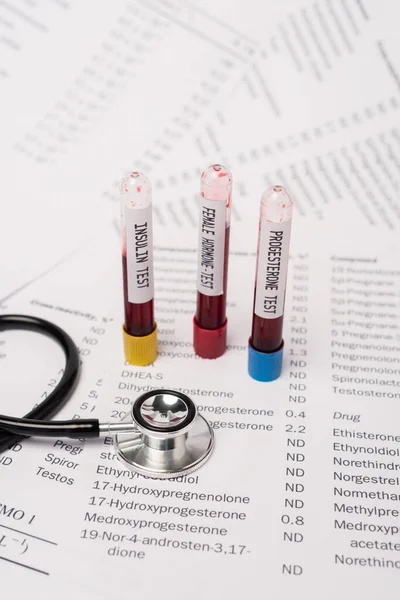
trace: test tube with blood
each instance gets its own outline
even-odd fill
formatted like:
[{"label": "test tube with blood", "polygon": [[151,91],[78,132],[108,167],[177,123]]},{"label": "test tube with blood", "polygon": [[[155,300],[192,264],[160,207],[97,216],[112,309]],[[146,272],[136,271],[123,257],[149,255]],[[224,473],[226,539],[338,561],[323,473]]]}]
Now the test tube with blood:
[{"label": "test tube with blood", "polygon": [[225,166],[218,164],[212,164],[201,174],[199,206],[199,230],[197,276],[197,303],[196,314],[193,320],[194,326],[193,342],[195,351],[198,356],[211,359],[220,357],[226,351],[227,326],[226,307],[228,272],[231,202],[232,194],[232,176],[230,172]]},{"label": "test tube with blood", "polygon": [[276,185],[267,189],[262,195],[260,208],[256,275],[254,298],[252,328],[248,349],[248,371],[251,377],[258,381],[271,381],[279,377],[282,369],[283,349],[284,344],[282,335],[283,327],[285,298],[292,216],[293,202],[288,192],[284,187]]},{"label": "test tube with blood", "polygon": [[152,212],[152,191],[150,182],[145,175],[139,172],[133,172],[123,179],[121,187],[122,254],[124,305],[125,320],[123,330],[124,351],[126,360],[130,363],[142,367],[155,361],[157,354],[157,328],[154,316],[154,280],[153,257]]}]

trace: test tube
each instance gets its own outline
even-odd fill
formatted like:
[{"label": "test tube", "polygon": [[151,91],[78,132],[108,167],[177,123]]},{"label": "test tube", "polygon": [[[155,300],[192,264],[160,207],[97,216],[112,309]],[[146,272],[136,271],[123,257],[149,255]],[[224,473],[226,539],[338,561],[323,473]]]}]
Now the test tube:
[{"label": "test tube", "polygon": [[253,379],[265,382],[274,380],[281,375],[284,342],[282,337],[286,286],[291,228],[293,202],[287,190],[281,186],[277,185],[266,189],[261,198],[259,224],[256,275],[253,311],[252,330],[248,348],[248,372]]},{"label": "test tube", "polygon": [[123,337],[125,358],[127,362],[137,366],[144,366],[152,363],[157,357],[157,327],[154,316],[154,278],[153,255],[152,212],[152,192],[150,182],[144,174],[134,171],[122,180],[121,189],[122,250],[123,287],[124,297],[124,311],[125,319],[123,327]]},{"label": "test tube", "polygon": [[196,314],[193,320],[194,326],[193,341],[195,353],[202,358],[214,359],[223,355],[226,349],[227,325],[226,306],[230,227],[230,221],[232,186],[232,175],[226,167],[220,164],[212,164],[201,174],[199,206],[199,229],[197,275],[197,303]]}]

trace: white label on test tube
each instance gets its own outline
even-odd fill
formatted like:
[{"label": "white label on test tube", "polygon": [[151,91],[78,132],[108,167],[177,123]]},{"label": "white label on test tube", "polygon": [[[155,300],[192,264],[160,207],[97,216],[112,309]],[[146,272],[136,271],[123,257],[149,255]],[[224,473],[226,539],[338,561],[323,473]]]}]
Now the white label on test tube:
[{"label": "white label on test tube", "polygon": [[261,226],[259,242],[256,287],[255,312],[257,315],[265,319],[274,319],[283,316],[284,306],[289,250],[291,220],[280,223],[269,222],[264,219],[261,222]]},{"label": "white label on test tube", "polygon": [[126,241],[127,263],[128,296],[129,303],[144,303],[150,301],[154,296],[153,248],[152,217],[152,205],[143,208],[135,209],[125,208]]},{"label": "white label on test tube", "polygon": [[199,213],[199,230],[198,253],[197,280],[197,289],[200,293],[211,296],[217,296],[224,292],[223,286],[224,268],[225,234],[225,225],[226,205],[224,201],[214,200],[208,200],[200,196],[199,203],[200,208]]}]

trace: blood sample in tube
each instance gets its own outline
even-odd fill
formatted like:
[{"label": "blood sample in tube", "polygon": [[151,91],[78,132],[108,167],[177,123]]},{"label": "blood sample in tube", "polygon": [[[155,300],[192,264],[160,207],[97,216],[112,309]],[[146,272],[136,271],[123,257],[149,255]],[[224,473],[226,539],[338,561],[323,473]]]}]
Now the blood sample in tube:
[{"label": "blood sample in tube", "polygon": [[249,373],[255,379],[262,381],[269,381],[278,377],[282,367],[284,311],[293,202],[288,192],[284,187],[276,185],[267,189],[262,195],[260,207],[256,276],[254,295],[252,330],[249,342]]},{"label": "blood sample in tube", "polygon": [[226,308],[230,228],[230,220],[232,193],[232,176],[230,172],[224,165],[215,164],[208,167],[201,175],[200,190],[199,231],[197,277],[197,301],[196,314],[194,318],[194,349],[197,355],[204,358],[217,358],[225,352],[227,324]]},{"label": "blood sample in tube", "polygon": [[139,172],[133,172],[123,180],[121,187],[122,250],[123,287],[124,303],[124,344],[126,359],[133,364],[144,365],[154,361],[156,353],[156,325],[154,315],[154,278],[153,255],[152,212],[152,191],[150,182],[145,175]]}]

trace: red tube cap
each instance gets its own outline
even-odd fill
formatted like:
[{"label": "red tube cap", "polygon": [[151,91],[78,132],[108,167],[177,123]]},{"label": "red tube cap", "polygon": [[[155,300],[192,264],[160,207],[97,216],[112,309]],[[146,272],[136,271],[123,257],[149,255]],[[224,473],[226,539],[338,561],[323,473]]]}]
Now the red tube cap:
[{"label": "red tube cap", "polygon": [[193,322],[194,327],[193,334],[193,344],[195,353],[202,358],[213,359],[217,358],[223,355],[226,349],[227,331],[227,318],[222,327],[215,329],[206,329],[202,328],[197,324],[196,317],[194,317]]}]

